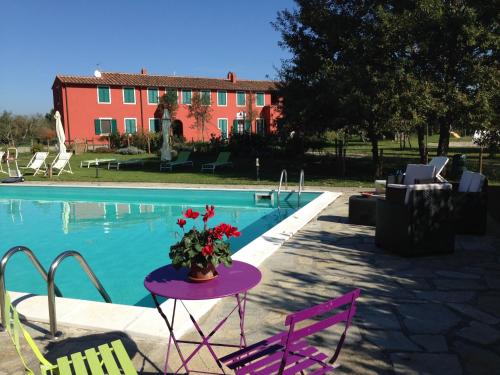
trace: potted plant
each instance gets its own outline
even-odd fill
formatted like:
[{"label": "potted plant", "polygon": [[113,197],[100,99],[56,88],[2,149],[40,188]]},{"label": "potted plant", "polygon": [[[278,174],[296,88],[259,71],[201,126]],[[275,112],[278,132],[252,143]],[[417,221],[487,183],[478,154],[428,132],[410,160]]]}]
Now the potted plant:
[{"label": "potted plant", "polygon": [[206,213],[201,216],[204,224],[203,230],[198,230],[195,225],[190,230],[186,231],[185,227],[187,223],[186,219],[195,221],[200,216],[199,212],[194,211],[190,208],[183,213],[183,218],[178,218],[177,223],[184,233],[182,239],[178,242],[170,247],[169,255],[172,261],[172,265],[177,269],[185,267],[190,270],[188,276],[192,281],[206,281],[215,278],[217,275],[216,267],[221,263],[228,267],[232,264],[230,249],[230,245],[228,241],[231,237],[238,237],[240,233],[237,228],[225,223],[222,223],[212,228],[208,228],[208,220],[215,215],[215,207],[206,205]]}]

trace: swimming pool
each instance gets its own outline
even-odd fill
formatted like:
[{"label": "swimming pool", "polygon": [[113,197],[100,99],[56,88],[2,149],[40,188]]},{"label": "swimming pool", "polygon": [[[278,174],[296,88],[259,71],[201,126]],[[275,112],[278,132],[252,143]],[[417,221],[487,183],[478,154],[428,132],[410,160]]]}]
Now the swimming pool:
[{"label": "swimming pool", "polygon": [[[151,299],[143,286],[143,279],[151,270],[169,263],[169,247],[180,238],[181,232],[175,221],[187,207],[203,211],[206,203],[216,206],[216,216],[211,220],[210,225],[226,222],[241,229],[242,236],[231,241],[233,252],[238,250],[292,214],[297,210],[297,194],[282,196],[282,209],[269,201],[255,202],[255,191],[182,189],[161,189],[139,188],[17,186],[0,188],[0,255],[13,246],[22,245],[31,248],[47,270],[56,256],[66,250],[76,250],[82,254],[104,286],[114,303],[141,306],[151,306]],[[63,261],[57,272],[56,283],[64,297],[103,301],[73,258]],[[6,289],[46,295],[46,286],[27,258],[17,254],[10,260],[6,273]],[[320,194],[306,192],[301,195],[301,206],[307,204]],[[199,217],[197,225],[201,228],[202,222]]]}]

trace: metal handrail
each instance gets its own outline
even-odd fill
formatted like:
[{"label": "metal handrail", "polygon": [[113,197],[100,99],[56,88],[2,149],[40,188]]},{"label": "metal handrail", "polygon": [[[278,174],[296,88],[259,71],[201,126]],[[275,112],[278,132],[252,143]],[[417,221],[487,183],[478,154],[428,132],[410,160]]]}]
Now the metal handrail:
[{"label": "metal handrail", "polygon": [[303,168],[300,172],[299,184],[298,193],[298,207],[300,207],[300,198],[301,194],[304,189],[304,172]]},{"label": "metal handrail", "polygon": [[69,250],[71,251],[66,251],[58,255],[52,263],[49,270],[48,277],[48,299],[49,309],[50,331],[52,337],[55,337],[57,332],[56,312],[55,303],[55,285],[54,281],[56,272],[60,264],[65,258],[72,257],[76,258],[80,265],[106,302],[111,303],[111,299],[99,280],[81,254],[75,251]]},{"label": "metal handrail", "polygon": [[278,207],[279,206],[280,200],[279,200],[283,182],[283,178],[284,179],[285,185],[285,190],[288,190],[288,186],[287,171],[286,169],[283,169],[281,172],[279,184],[277,194]]},{"label": "metal handrail", "polygon": [[[15,253],[20,252],[26,254],[37,270],[41,275],[44,278],[45,282],[48,282],[48,274],[32,251],[28,248],[24,246],[15,246],[10,249],[5,253],[0,261],[0,293],[1,319],[2,327],[5,328],[6,326],[6,319],[4,305],[5,307],[5,295],[6,291],[5,284],[5,271],[7,264],[9,260]],[[61,293],[58,288],[54,286],[56,296],[61,296]]]}]

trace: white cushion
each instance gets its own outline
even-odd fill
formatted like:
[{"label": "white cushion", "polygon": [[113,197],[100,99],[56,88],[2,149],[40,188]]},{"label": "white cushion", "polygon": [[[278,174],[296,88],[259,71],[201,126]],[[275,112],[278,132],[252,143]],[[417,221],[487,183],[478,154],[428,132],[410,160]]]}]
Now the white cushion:
[{"label": "white cushion", "polygon": [[408,164],[406,170],[404,181],[404,185],[411,185],[415,184],[415,180],[431,179],[435,177],[435,166],[431,165],[415,164]]},{"label": "white cushion", "polygon": [[461,178],[458,189],[459,192],[480,192],[483,186],[485,177],[479,173],[468,171],[464,171]]},{"label": "white cushion", "polygon": [[435,167],[435,177],[438,177],[443,170],[447,164],[449,160],[449,158],[445,156],[439,156],[432,158],[432,160],[427,164]]}]

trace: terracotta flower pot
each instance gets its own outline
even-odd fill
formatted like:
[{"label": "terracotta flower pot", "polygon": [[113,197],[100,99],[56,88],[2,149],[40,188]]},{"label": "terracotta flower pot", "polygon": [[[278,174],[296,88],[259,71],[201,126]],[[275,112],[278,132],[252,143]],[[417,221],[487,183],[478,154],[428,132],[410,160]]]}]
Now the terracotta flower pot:
[{"label": "terracotta flower pot", "polygon": [[219,275],[218,274],[215,268],[216,267],[211,264],[210,264],[205,268],[201,268],[195,265],[191,265],[190,271],[188,275],[189,280],[191,280],[197,282],[203,282],[211,280],[217,277]]}]

